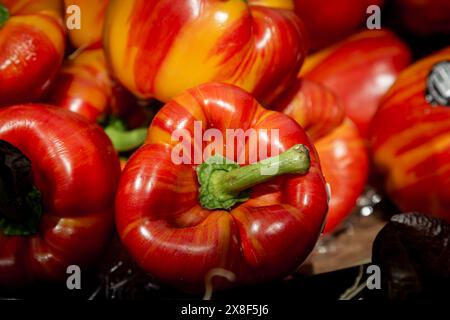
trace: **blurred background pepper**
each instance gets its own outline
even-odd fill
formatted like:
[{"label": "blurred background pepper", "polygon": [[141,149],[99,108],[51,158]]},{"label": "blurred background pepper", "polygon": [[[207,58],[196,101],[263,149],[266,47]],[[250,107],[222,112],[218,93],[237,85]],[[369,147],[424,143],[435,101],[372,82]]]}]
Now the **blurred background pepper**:
[{"label": "blurred background pepper", "polygon": [[62,3],[58,0],[3,0],[0,5],[0,107],[23,102],[34,102],[42,95],[59,69],[64,56],[65,44],[65,34],[62,17]]},{"label": "blurred background pepper", "polygon": [[396,79],[398,75],[411,61],[409,49],[396,35],[389,31],[383,30],[374,30],[358,33],[330,48],[326,49],[308,57],[301,71],[300,76],[319,82],[330,89],[341,99],[347,115],[357,126],[362,136],[366,136],[368,126],[379,105],[381,99]]},{"label": "blurred background pepper", "polygon": [[324,232],[328,233],[334,230],[352,211],[367,182],[368,168],[368,153],[364,140],[353,123],[345,115],[345,111],[341,102],[331,90],[310,80],[300,79],[280,98],[274,102],[275,109],[290,116],[305,128],[312,139],[318,152],[326,181],[330,184],[331,198]]},{"label": "blurred background pepper", "polygon": [[[450,86],[450,47],[417,62],[400,74],[399,78],[383,99],[382,104],[372,123],[371,130],[371,143],[373,154],[373,160],[379,173],[385,177],[384,184],[385,190],[402,210],[409,211],[419,211],[445,218],[450,219],[450,98],[449,90]],[[435,94],[442,94],[443,102],[436,101],[430,90],[436,90]],[[434,69],[439,62],[444,62],[443,69]],[[429,82],[434,70],[437,78]]]}]

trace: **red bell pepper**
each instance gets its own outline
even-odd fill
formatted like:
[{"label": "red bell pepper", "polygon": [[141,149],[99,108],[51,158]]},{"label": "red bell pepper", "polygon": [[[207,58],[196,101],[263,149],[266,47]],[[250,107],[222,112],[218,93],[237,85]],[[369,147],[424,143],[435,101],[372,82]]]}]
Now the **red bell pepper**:
[{"label": "red bell pepper", "polygon": [[[327,209],[327,193],[317,154],[305,131],[288,116],[262,108],[251,95],[235,86],[212,83],[188,90],[164,106],[156,115],[150,127],[147,142],[130,159],[123,172],[116,199],[116,219],[117,229],[123,243],[140,266],[145,270],[165,282],[185,290],[202,291],[206,280],[220,268],[232,272],[237,279],[233,284],[215,277],[214,286],[218,288],[270,280],[284,276],[298,267],[312,249],[322,229]],[[244,146],[226,133],[226,129],[245,130],[254,129],[260,151],[270,149],[267,154],[257,154],[254,160],[266,159],[274,154],[269,146],[278,146],[284,153],[265,162],[248,164],[257,149],[245,138]],[[215,134],[224,134],[226,143],[223,149],[219,146],[211,150],[211,143],[196,140],[199,130],[214,129]],[[241,167],[237,163],[211,164],[210,158],[198,167],[193,160],[199,155],[201,160],[203,153],[226,155],[228,159],[247,164]],[[189,136],[183,141],[188,161],[180,164],[173,161],[173,153],[178,154],[180,140],[173,140],[173,135],[180,130],[186,131]],[[279,171],[262,174],[261,168],[270,168],[278,166]],[[268,133],[279,129],[278,137]]]},{"label": "red bell pepper", "polygon": [[94,122],[105,118],[110,111],[111,83],[107,70],[104,55],[102,49],[92,49],[79,52],[75,57],[69,57],[58,74],[54,84],[50,91],[48,99],[50,103],[64,108],[81,115]]},{"label": "red bell pepper", "polygon": [[307,59],[301,73],[305,78],[319,82],[334,91],[342,101],[348,116],[357,126],[363,136],[367,135],[368,126],[379,105],[381,99],[393,83],[401,71],[409,64],[411,59],[409,50],[402,41],[389,31],[374,30],[359,33],[330,48],[321,51]]},{"label": "red bell pepper", "polygon": [[345,117],[345,112],[342,104],[336,96],[328,89],[321,85],[305,79],[300,79],[281,98],[274,102],[275,109],[290,116],[306,129],[309,135],[313,140],[321,161],[322,168],[326,181],[330,184],[331,194],[328,214],[324,232],[327,233],[332,231],[350,214],[356,203],[357,199],[362,192],[367,181],[369,163],[367,149],[363,139],[359,134],[357,129],[351,121]]},{"label": "red bell pepper", "polygon": [[149,116],[144,109],[129,92],[110,78],[105,61],[103,49],[90,49],[78,51],[65,62],[48,94],[47,101],[51,104],[58,106],[79,114],[94,122],[105,124],[105,131],[111,139],[116,150],[120,152],[134,150],[144,142],[146,135],[148,122]]},{"label": "red bell pepper", "polygon": [[309,135],[314,141],[330,133],[342,123],[346,117],[343,105],[337,96],[331,90],[316,82],[305,79],[297,79],[273,104],[274,109],[288,115],[297,121],[307,131]]},{"label": "red bell pepper", "polygon": [[64,55],[65,45],[65,32],[63,27],[61,14],[62,10],[61,2],[57,0],[3,0],[0,5],[0,107],[17,103],[34,101],[41,96],[58,70]]},{"label": "red bell pepper", "polygon": [[66,268],[74,264],[84,268],[97,258],[111,234],[113,223],[113,207],[114,197],[120,173],[120,164],[112,145],[99,126],[63,109],[38,105],[20,105],[0,109],[0,282],[0,286],[16,286],[43,280],[62,280],[67,276]]},{"label": "red bell pepper", "polygon": [[328,0],[294,0],[295,4],[295,10],[304,22],[311,43],[310,44],[312,50],[315,51],[328,46],[349,36],[357,31],[364,26],[368,18],[367,9],[370,5],[376,5],[380,7],[384,4],[384,0],[334,0],[332,3]]},{"label": "red bell pepper", "polygon": [[69,30],[68,34],[72,44],[77,49],[67,59],[57,77],[48,99],[50,103],[80,114],[92,121],[104,120],[111,110],[110,101],[112,98],[112,83],[107,68],[102,45],[101,35],[107,7],[109,0],[99,0],[95,1],[81,0],[64,0],[66,12],[66,19],[71,19],[67,14],[74,14],[72,11],[68,10],[75,5],[80,9],[80,22],[83,28]]},{"label": "red bell pepper", "polygon": [[[108,72],[102,45],[101,35],[103,28],[106,11],[109,0],[99,0],[95,1],[83,0],[64,0],[66,20],[71,22],[71,16],[80,13],[81,29],[69,29],[68,34],[72,44],[76,49],[65,61],[48,95],[47,100],[50,104],[59,106],[82,115],[92,121],[103,121],[111,111],[111,104],[113,97],[113,83]],[[75,6],[79,8],[79,13],[69,10]]]},{"label": "red bell pepper", "polygon": [[[211,0],[161,0],[157,1],[137,0],[124,1],[112,0],[108,8],[104,33],[104,46],[109,63],[116,78],[127,88],[136,95],[145,98],[153,97],[161,101],[167,102],[176,95],[189,88],[211,81],[218,81],[234,84],[252,93],[259,101],[268,102],[281,92],[294,79],[302,64],[306,53],[303,25],[297,15],[282,4],[290,1],[232,0],[227,1]],[[265,6],[265,2],[270,2],[269,6]]]},{"label": "red bell pepper", "polygon": [[406,212],[415,211],[432,214],[450,220],[450,96],[449,92],[450,84],[450,46],[440,52],[419,61],[401,73],[397,81],[384,98],[380,109],[374,119],[371,128],[371,143],[374,162],[377,168],[385,177],[385,189],[400,208]]}]

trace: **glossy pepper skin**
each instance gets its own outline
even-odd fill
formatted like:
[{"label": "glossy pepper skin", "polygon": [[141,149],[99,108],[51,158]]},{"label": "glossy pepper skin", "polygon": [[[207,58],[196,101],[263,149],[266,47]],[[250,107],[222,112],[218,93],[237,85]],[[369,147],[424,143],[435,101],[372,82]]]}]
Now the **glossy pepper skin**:
[{"label": "glossy pepper skin", "polygon": [[[59,106],[82,115],[92,121],[103,121],[112,111],[114,102],[118,100],[131,105],[134,99],[125,99],[125,93],[110,77],[102,47],[102,32],[107,8],[109,0],[88,1],[84,0],[64,0],[66,19],[70,20],[70,16],[74,14],[72,7],[77,6],[80,11],[80,17],[81,29],[68,30],[69,39],[76,50],[66,59],[47,97],[47,101],[51,104]],[[125,102],[121,100],[131,100]]]},{"label": "glossy pepper skin", "polygon": [[48,100],[51,104],[56,105],[81,115],[94,122],[103,118],[110,112],[110,102],[112,93],[111,86],[112,82],[109,77],[104,56],[103,49],[88,49],[81,52],[74,57],[70,57],[65,61],[63,66],[57,76],[49,94]]},{"label": "glossy pepper skin", "polygon": [[92,121],[100,120],[110,113],[110,102],[112,94],[112,83],[107,68],[102,45],[102,33],[107,7],[109,0],[88,1],[86,0],[64,0],[64,4],[67,20],[72,13],[71,9],[74,5],[79,7],[80,14],[81,29],[68,30],[69,38],[72,44],[77,50],[65,61],[61,70],[58,74],[55,84],[51,90],[48,99],[50,103],[80,114]]},{"label": "glossy pepper skin", "polygon": [[103,24],[105,19],[105,16],[109,0],[97,0],[93,1],[89,0],[64,0],[66,15],[66,20],[72,12],[70,7],[74,5],[78,6],[80,8],[81,16],[80,14],[81,29],[74,29],[67,31],[72,45],[76,48],[85,48],[89,47],[93,48],[97,47],[101,47],[102,39]]},{"label": "glossy pepper skin", "polygon": [[6,236],[0,229],[0,286],[15,286],[24,285],[34,281],[67,279],[66,269],[69,265],[76,264],[84,268],[94,261],[99,255],[111,233],[113,225],[113,208],[114,196],[120,173],[120,164],[112,145],[99,126],[63,109],[41,105],[30,104],[4,108],[0,110],[0,139],[8,142],[18,148],[31,160],[34,183],[42,194],[43,212],[38,233],[30,236]]},{"label": "glossy pepper skin", "polygon": [[145,115],[144,108],[133,95],[110,77],[104,55],[103,49],[86,49],[78,52],[68,58],[64,63],[48,93],[46,98],[49,103],[77,113],[94,122],[100,122],[110,115],[126,118],[127,122],[133,128],[142,126],[147,120],[148,115]]},{"label": "glossy pepper skin", "polygon": [[297,121],[308,133],[312,140],[316,140],[328,134],[340,125],[346,117],[343,105],[337,96],[331,90],[316,82],[306,79],[297,79],[273,104],[273,109],[285,113]]},{"label": "glossy pepper skin", "polygon": [[367,147],[354,124],[345,115],[345,111],[341,102],[332,91],[321,85],[310,80],[299,79],[285,94],[275,101],[273,105],[275,109],[291,117],[301,125],[312,139],[319,155],[323,172],[326,180],[330,186],[331,195],[324,233],[332,232],[351,212],[355,205],[357,199],[362,192],[367,181],[369,163]]},{"label": "glossy pepper skin", "polygon": [[103,49],[93,49],[79,50],[69,57],[64,63],[46,97],[47,102],[79,114],[91,121],[100,123],[105,127],[105,131],[113,142],[114,146],[118,152],[125,152],[133,150],[142,144],[146,136],[146,130],[151,114],[145,107],[145,103],[141,103],[128,91],[110,77],[104,56]]},{"label": "glossy pepper skin", "polygon": [[448,106],[440,105],[433,106],[425,98],[427,90],[427,79],[434,65],[442,61],[450,61],[450,47],[421,60],[402,72],[395,84],[383,99],[381,107],[373,121],[371,128],[371,143],[374,162],[377,168],[385,177],[385,189],[400,208],[407,211],[420,211],[442,217],[450,221],[450,172],[449,168],[450,158],[450,110]]},{"label": "glossy pepper skin", "polygon": [[[218,267],[234,272],[236,282],[218,281],[213,288],[223,288],[228,286],[266,281],[284,276],[298,267],[312,249],[321,231],[327,209],[327,194],[317,155],[304,130],[290,118],[280,113],[262,108],[251,95],[235,86],[213,83],[188,90],[164,106],[155,117],[150,127],[146,144],[134,154],[127,164],[122,175],[116,199],[116,219],[117,229],[124,245],[142,268],[168,284],[189,291],[204,291],[206,275]],[[204,130],[214,128],[224,133],[226,129],[255,129],[263,147],[270,143],[278,143],[282,151],[298,143],[306,145],[311,154],[311,166],[307,175],[286,175],[253,187],[250,199],[228,211],[222,210],[208,210],[201,207],[198,199],[199,189],[195,165],[185,164],[176,165],[171,159],[171,152],[177,142],[170,139],[174,130],[184,128],[193,134],[194,121],[200,121]],[[280,129],[278,139],[270,140],[259,129]],[[243,159],[247,162],[250,150],[248,145],[232,160]],[[205,142],[200,150],[204,151],[209,143]],[[191,159],[196,156],[192,150]]]},{"label": "glossy pepper skin", "polygon": [[384,0],[336,0],[331,2],[328,0],[294,0],[295,4],[295,10],[304,22],[310,41],[310,46],[313,51],[322,49],[339,41],[349,36],[365,26],[366,21],[370,17],[367,13],[367,8],[372,5],[383,6]]},{"label": "glossy pepper skin", "polygon": [[356,124],[362,136],[367,136],[367,130],[370,122],[378,107],[382,97],[389,89],[401,71],[409,65],[411,58],[409,50],[403,42],[387,29],[361,32],[332,47],[323,50],[309,57],[306,61],[301,73],[302,77],[321,83],[336,93],[344,105],[346,113],[351,120]]},{"label": "glossy pepper skin", "polygon": [[295,76],[302,64],[306,53],[303,25],[297,15],[292,11],[277,8],[278,6],[287,7],[284,1],[256,1],[254,6],[252,0],[247,1],[237,0],[168,0],[154,1],[136,0],[128,1],[112,0],[109,5],[105,24],[104,43],[107,59],[116,78],[127,88],[137,96],[146,98],[153,97],[161,101],[166,102],[183,91],[206,82],[219,81],[236,85],[252,93],[258,100],[266,103],[278,95]]},{"label": "glossy pepper skin", "polygon": [[322,164],[322,170],[327,181],[330,185],[331,191],[331,196],[329,204],[330,209],[327,218],[324,233],[328,233],[333,231],[347,218],[354,208],[357,200],[363,191],[367,181],[369,169],[369,157],[366,143],[359,133],[353,122],[347,118],[343,123],[329,134],[321,138],[314,142]]},{"label": "glossy pepper skin", "polygon": [[0,29],[0,107],[17,103],[33,101],[39,98],[48,86],[59,68],[64,55],[65,43],[65,33],[62,22],[62,8],[60,0],[5,0],[1,2],[9,12],[9,17]]}]

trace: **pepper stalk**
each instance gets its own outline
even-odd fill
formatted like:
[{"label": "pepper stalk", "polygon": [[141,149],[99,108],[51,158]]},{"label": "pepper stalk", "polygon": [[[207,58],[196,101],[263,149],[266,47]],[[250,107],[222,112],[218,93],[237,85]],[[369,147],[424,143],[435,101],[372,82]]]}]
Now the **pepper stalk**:
[{"label": "pepper stalk", "polygon": [[223,209],[228,210],[237,203],[245,201],[249,199],[249,189],[254,186],[268,181],[278,176],[289,174],[305,174],[309,171],[310,165],[310,156],[309,151],[303,144],[297,144],[281,154],[261,161],[256,163],[241,167],[238,163],[231,162],[221,156],[215,156],[210,158],[204,163],[197,168],[198,179],[201,186],[199,198],[200,204],[207,209]]}]

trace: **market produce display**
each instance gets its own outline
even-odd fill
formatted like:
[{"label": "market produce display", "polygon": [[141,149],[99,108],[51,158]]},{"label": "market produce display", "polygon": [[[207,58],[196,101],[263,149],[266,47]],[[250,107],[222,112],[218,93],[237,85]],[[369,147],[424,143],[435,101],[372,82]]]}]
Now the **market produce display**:
[{"label": "market produce display", "polygon": [[[450,207],[450,1],[440,0],[87,0],[0,0],[0,299],[80,297],[84,299],[208,299],[236,297],[290,297],[300,301],[311,296],[335,300],[432,298],[450,293],[448,242]],[[267,314],[277,318],[268,305]]]}]

